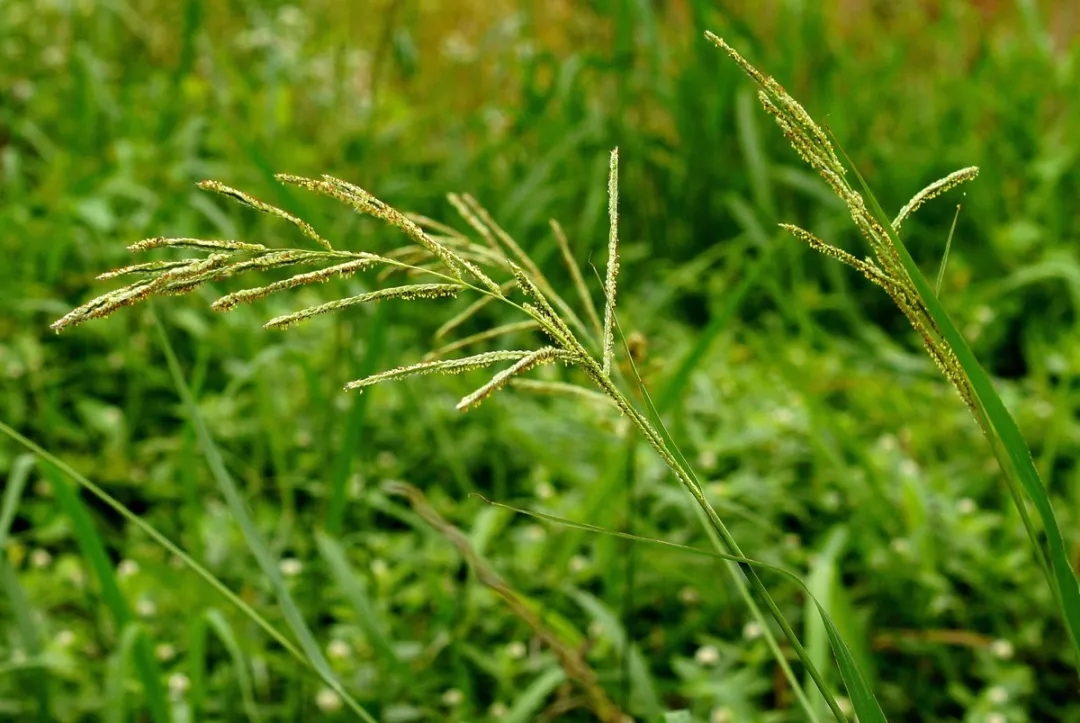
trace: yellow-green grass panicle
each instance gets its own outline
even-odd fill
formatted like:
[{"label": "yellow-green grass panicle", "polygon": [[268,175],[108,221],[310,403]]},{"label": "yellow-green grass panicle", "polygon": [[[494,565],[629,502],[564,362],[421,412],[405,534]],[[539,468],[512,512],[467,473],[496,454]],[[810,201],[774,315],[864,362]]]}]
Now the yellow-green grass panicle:
[{"label": "yellow-green grass panicle", "polygon": [[459,284],[433,283],[400,286],[383,289],[325,303],[272,319],[263,326],[268,329],[284,329],[294,324],[322,314],[329,313],[360,304],[393,299],[406,300],[447,298],[455,296],[464,287]]},{"label": "yellow-green grass panicle", "polygon": [[616,284],[619,268],[618,245],[618,181],[619,153],[617,147],[612,150],[610,157],[608,185],[608,209],[609,231],[607,264],[604,285],[605,303],[602,350],[602,370],[605,375],[610,375],[614,353],[614,319],[616,299]]}]

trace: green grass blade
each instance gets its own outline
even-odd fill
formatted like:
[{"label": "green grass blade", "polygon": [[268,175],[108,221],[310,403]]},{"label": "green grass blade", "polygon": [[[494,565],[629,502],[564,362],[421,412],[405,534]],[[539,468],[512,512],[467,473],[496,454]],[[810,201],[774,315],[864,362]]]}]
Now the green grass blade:
[{"label": "green grass blade", "polygon": [[828,611],[799,576],[783,568],[748,558],[716,551],[704,550],[668,541],[620,532],[543,513],[536,512],[489,500],[479,495],[474,495],[487,503],[518,513],[571,528],[607,535],[742,564],[781,575],[795,583],[815,604],[825,626],[841,675],[859,719],[863,723],[885,723],[886,719],[870,686],[856,662],[852,652]]},{"label": "green grass blade", "polygon": [[13,463],[5,487],[3,499],[0,503],[0,551],[5,548],[9,531],[17,510],[34,461],[33,455],[25,454],[16,458]]},{"label": "green grass blade", "polygon": [[255,702],[253,683],[249,674],[247,660],[231,626],[226,618],[219,610],[209,609],[203,614],[203,619],[208,627],[212,629],[231,657],[241,695],[242,704],[248,719],[254,723],[262,720]]},{"label": "green grass blade", "polygon": [[[145,639],[141,627],[136,623],[129,623],[122,630],[119,644],[110,658],[107,668],[104,699],[104,722],[109,723],[124,723],[128,720],[125,691],[127,678],[127,662],[130,658],[139,656],[138,648],[140,641]],[[136,658],[136,667],[140,663]]]},{"label": "green grass blade", "polygon": [[338,542],[324,533],[316,532],[316,543],[321,556],[329,568],[331,576],[336,582],[340,590],[353,607],[360,625],[373,649],[388,663],[394,672],[400,675],[405,671],[384,625],[376,613],[363,580],[354,573],[349,564],[344,550]]},{"label": "green grass blade", "polygon": [[311,630],[289,592],[278,565],[261,533],[255,525],[242,494],[229,472],[191,393],[165,330],[159,319],[154,317],[172,378],[194,428],[210,470],[240,528],[247,545],[274,591],[287,622],[309,663],[328,686],[336,692],[355,714],[364,720],[375,723],[375,719],[348,694],[325,658]]},{"label": "green grass blade", "polygon": [[554,666],[538,678],[522,692],[502,721],[506,723],[526,723],[537,719],[536,713],[548,695],[566,680],[566,675],[560,667]]},{"label": "green grass blade", "polygon": [[[869,208],[878,222],[888,234],[927,311],[937,325],[946,344],[952,349],[972,389],[976,419],[986,436],[1011,488],[1020,486],[1034,505],[1043,525],[1049,555],[1051,585],[1055,592],[1077,657],[1076,664],[1080,667],[1080,585],[1071,564],[1054,510],[1048,494],[1036,468],[1029,448],[1014,420],[994,388],[991,380],[940,303],[863,178],[840,145],[833,141],[858,179]],[[1042,545],[1032,526],[1025,521],[1027,532],[1039,558],[1043,558]],[[1014,494],[1020,513],[1026,516],[1021,498]]]},{"label": "green grass blade", "polygon": [[165,536],[95,484],[58,458],[0,421],[0,432],[14,440],[49,464],[55,467],[114,510],[128,522],[146,534],[166,550],[180,559],[199,576],[258,626],[302,664],[310,665],[295,645],[273,627],[261,615],[225,586],[222,582]]},{"label": "green grass blade", "polygon": [[952,242],[954,235],[961,207],[958,203],[950,229],[942,259],[940,264],[935,286],[935,296],[940,297],[943,282]]},{"label": "green grass blade", "polygon": [[[17,575],[4,554],[0,554],[0,589],[6,592],[26,654],[26,664],[39,659],[43,655],[44,649],[36,617],[38,613],[31,605],[20,583]],[[12,665],[10,673],[22,676],[28,689],[32,690],[37,702],[37,722],[46,723],[55,720],[50,709],[50,698],[51,678],[48,674],[47,663],[41,663],[47,669],[41,672],[31,671],[24,674],[18,665]]]},{"label": "green grass blade", "polygon": [[[9,532],[34,463],[34,455],[24,454],[14,459],[5,487],[3,499],[0,503],[0,589],[6,591],[27,656],[32,659],[42,655],[43,646],[34,611],[19,581],[16,573],[2,552],[6,547]],[[50,679],[48,675],[34,675],[27,679],[30,688],[34,691],[37,702],[38,714],[37,719],[42,722],[52,720],[49,703],[50,697]]]},{"label": "green grass blade", "polygon": [[[99,582],[103,601],[112,618],[117,630],[125,631],[134,619],[118,584],[104,544],[89,514],[76,492],[69,484],[61,470],[49,462],[45,462],[42,469],[50,482],[60,506],[71,521],[76,542]],[[152,719],[157,723],[168,723],[172,720],[159,666],[153,656],[149,639],[144,635],[139,635],[133,650],[136,670],[143,685],[145,699]]]},{"label": "green grass blade", "polygon": [[[330,482],[330,494],[325,523],[327,531],[334,536],[340,535],[348,502],[347,489],[353,466],[353,460],[361,441],[367,407],[371,398],[371,394],[349,395],[350,408],[346,420],[343,440],[334,460]],[[375,373],[386,342],[386,316],[385,307],[379,306],[372,315],[366,353],[354,378],[361,379],[369,377]]]}]

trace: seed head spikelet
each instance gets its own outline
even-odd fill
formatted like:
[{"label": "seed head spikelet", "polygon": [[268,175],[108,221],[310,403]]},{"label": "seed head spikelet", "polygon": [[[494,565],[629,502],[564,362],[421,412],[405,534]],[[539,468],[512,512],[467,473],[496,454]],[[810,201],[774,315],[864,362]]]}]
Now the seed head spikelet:
[{"label": "seed head spikelet", "polygon": [[242,303],[249,303],[263,298],[275,292],[313,283],[326,282],[333,278],[347,276],[366,269],[389,260],[373,255],[365,255],[364,257],[311,272],[302,273],[264,286],[251,288],[231,293],[220,298],[210,306],[217,311],[229,310]]},{"label": "seed head spikelet", "polygon": [[603,326],[591,295],[585,282],[579,265],[572,254],[567,237],[561,225],[554,219],[550,219],[549,223],[577,292],[597,334],[603,335]]},{"label": "seed head spikelet", "polygon": [[270,251],[265,245],[231,240],[219,240],[188,238],[155,237],[137,242],[128,246],[128,250],[133,253],[162,248],[189,248],[215,251],[252,252]]},{"label": "seed head spikelet", "polygon": [[901,210],[893,222],[894,229],[898,230],[903,222],[926,202],[942,194],[963,183],[974,179],[978,176],[979,168],[973,166],[958,170],[931,184],[917,193]]},{"label": "seed head spikelet", "polygon": [[463,287],[456,284],[416,284],[383,289],[325,303],[290,314],[277,317],[264,324],[265,329],[284,329],[294,324],[311,318],[315,316],[336,311],[361,304],[393,299],[406,300],[445,298],[455,296]]},{"label": "seed head spikelet", "polygon": [[604,286],[605,298],[605,305],[602,350],[603,357],[602,368],[605,375],[610,374],[614,350],[614,318],[616,298],[616,282],[619,269],[618,246],[618,147],[611,152],[609,167],[608,192],[608,212],[609,224],[608,257]]},{"label": "seed head spikelet", "polygon": [[283,219],[296,226],[303,234],[317,243],[329,252],[333,250],[329,242],[318,234],[308,223],[285,211],[262,201],[246,193],[233,188],[214,180],[206,180],[198,183],[197,186],[202,189],[211,191],[224,195],[245,205],[260,211]]},{"label": "seed head spikelet", "polygon": [[510,367],[496,374],[489,382],[470,394],[461,399],[455,407],[460,411],[465,411],[478,405],[489,396],[507,384],[513,376],[526,372],[539,365],[551,363],[559,359],[567,361],[573,361],[566,353],[549,346],[536,350],[521,358]]},{"label": "seed head spikelet", "polygon": [[456,374],[475,369],[483,368],[502,361],[516,361],[533,354],[531,350],[502,350],[482,353],[459,359],[427,361],[383,371],[362,379],[350,382],[345,385],[345,390],[361,390],[365,387],[384,382],[415,376],[433,374]]}]

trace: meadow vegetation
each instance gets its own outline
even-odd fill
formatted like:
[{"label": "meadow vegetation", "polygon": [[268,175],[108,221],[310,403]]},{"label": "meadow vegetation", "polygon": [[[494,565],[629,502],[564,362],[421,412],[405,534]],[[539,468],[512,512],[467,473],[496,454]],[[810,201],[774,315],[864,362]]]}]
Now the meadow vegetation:
[{"label": "meadow vegetation", "polygon": [[[723,13],[702,2],[574,4],[487,2],[310,5],[146,1],[0,4],[0,310],[0,421],[10,433],[0,445],[0,621],[0,717],[31,720],[296,720],[319,716],[389,720],[680,719],[719,721],[832,719],[852,706],[829,647],[835,632],[890,720],[1069,720],[1080,715],[1068,567],[1077,563],[1079,312],[1078,17],[1070,2],[731,3]],[[839,140],[890,216],[863,210],[821,171],[824,144],[796,154],[758,105],[745,71],[701,35],[709,28],[778,80]],[[126,245],[160,237],[243,240],[276,250],[218,246],[195,272],[175,255],[149,255],[165,283],[135,291],[189,294],[121,309],[55,337],[47,326],[118,282],[93,277],[132,263]],[[964,389],[964,353],[950,373],[946,312],[984,366],[1026,441],[1063,535],[1043,562],[1044,507],[1026,505],[1025,472],[1009,473],[1015,439],[995,446],[995,413],[979,416],[990,382]],[[345,392],[344,383],[428,358],[454,336],[471,344],[439,353],[508,363],[571,362],[585,374],[543,365],[468,413],[492,373],[474,369]],[[889,246],[889,220],[927,183],[974,164],[980,177],[906,217],[900,231],[911,257],[868,269],[859,229]],[[799,573],[807,587],[760,568],[766,599],[712,557],[534,517],[495,503],[706,551],[719,549]],[[470,307],[477,298],[388,300],[297,319],[295,311],[408,283],[410,296],[508,295],[515,303]],[[852,253],[828,252],[862,269],[860,277],[791,236],[784,221]],[[619,277],[616,307],[610,253],[615,178],[618,188]],[[911,262],[931,281],[926,289],[894,284]],[[326,273],[303,266],[313,257],[354,266]],[[227,270],[237,250],[252,259],[242,280]],[[356,269],[407,265],[417,278]],[[492,356],[495,349],[540,349],[544,355]],[[776,621],[791,627],[806,647],[795,651]],[[77,477],[108,494],[75,494]],[[829,610],[836,630],[823,627],[814,600]],[[941,304],[915,302],[932,285]]]}]

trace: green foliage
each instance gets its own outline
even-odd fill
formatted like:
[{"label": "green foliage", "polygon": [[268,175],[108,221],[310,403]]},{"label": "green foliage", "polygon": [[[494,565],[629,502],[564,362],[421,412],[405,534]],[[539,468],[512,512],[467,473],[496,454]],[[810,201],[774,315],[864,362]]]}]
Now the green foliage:
[{"label": "green foliage", "polygon": [[[311,225],[344,252],[399,246],[370,219],[273,181],[273,171],[328,172],[378,190],[433,236],[450,235],[423,222],[463,209],[498,242],[484,205],[534,262],[599,338],[608,150],[620,147],[620,318],[643,379],[716,510],[751,557],[797,571],[831,568],[844,593],[824,601],[860,663],[869,654],[878,672],[873,687],[891,720],[1066,720],[1076,716],[1074,659],[1054,598],[970,414],[929,361],[885,295],[772,229],[789,220],[861,260],[847,210],[762,122],[742,76],[699,36],[710,27],[775,75],[842,142],[888,210],[951,169],[978,163],[981,177],[965,195],[939,297],[1028,441],[1071,558],[1075,539],[1079,268],[1071,239],[1078,222],[1076,44],[1060,31],[1069,3],[986,3],[901,4],[877,13],[822,3],[669,3],[608,2],[570,12],[562,4],[390,3],[386,14],[344,3],[311,10],[260,3],[33,3],[0,3],[0,289],[0,418],[105,487],[137,517],[83,498],[138,627],[105,624],[91,569],[50,482],[0,442],[7,538],[0,585],[0,718],[66,720],[99,716],[118,686],[131,717],[147,715],[133,646],[150,638],[174,715],[200,720],[345,718],[341,700],[287,651],[286,622],[182,416],[148,307],[134,307],[56,337],[46,325],[101,290],[91,276],[127,262],[121,245],[165,231],[188,238],[254,239],[267,249],[327,250],[300,226],[190,190],[200,178],[222,178]],[[642,717],[645,689],[694,720],[804,720],[770,650],[773,631],[747,614],[734,579],[716,575],[716,561],[493,514],[469,492],[597,525],[707,548],[696,510],[651,454],[628,455],[625,421],[545,365],[465,417],[453,404],[491,377],[481,370],[346,393],[340,387],[406,360],[445,361],[461,351],[423,359],[439,326],[477,353],[538,347],[518,311],[465,298],[361,306],[309,320],[284,334],[260,329],[265,320],[418,278],[331,275],[323,285],[287,281],[313,269],[251,270],[255,285],[296,284],[211,319],[209,303],[242,289],[225,276],[157,306],[208,426],[297,607],[346,689],[379,720],[587,717],[557,660],[491,591],[463,572],[458,554],[379,483],[412,481],[516,591],[541,606],[547,626],[575,644],[615,702]],[[903,221],[903,240],[923,274],[938,273],[955,204],[948,198]],[[136,520],[177,542],[266,622],[259,626],[188,572]],[[767,578],[777,604],[809,642],[817,639],[798,588]],[[848,540],[830,562],[816,557],[840,525]],[[184,264],[172,251],[154,250],[158,273]],[[587,594],[609,612],[607,625],[580,604]],[[559,262],[565,252],[586,266],[579,280]],[[505,344],[476,336],[503,327]],[[194,623],[219,615],[209,636]],[[320,538],[344,552],[334,564]]]}]

